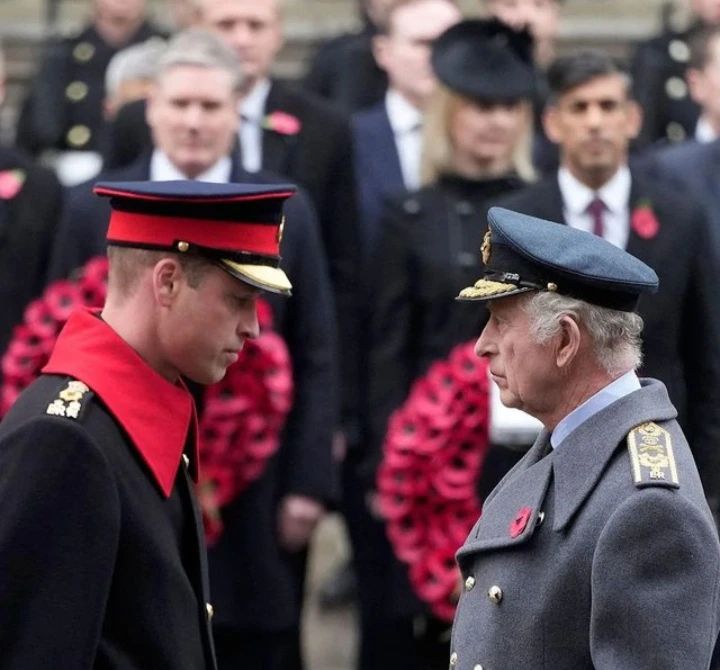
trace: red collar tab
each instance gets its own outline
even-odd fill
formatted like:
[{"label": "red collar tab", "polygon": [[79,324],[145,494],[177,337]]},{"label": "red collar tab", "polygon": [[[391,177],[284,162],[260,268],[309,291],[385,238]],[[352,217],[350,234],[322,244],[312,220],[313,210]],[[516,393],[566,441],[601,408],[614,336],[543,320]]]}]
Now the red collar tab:
[{"label": "red collar tab", "polygon": [[188,436],[192,439],[190,470],[193,479],[197,482],[199,457],[197,421],[193,399],[183,384],[172,384],[158,373],[110,327],[98,317],[98,311],[78,310],[72,314],[58,337],[55,347],[43,373],[69,375],[85,383],[100,398],[127,433],[165,496],[169,497],[172,490]]}]

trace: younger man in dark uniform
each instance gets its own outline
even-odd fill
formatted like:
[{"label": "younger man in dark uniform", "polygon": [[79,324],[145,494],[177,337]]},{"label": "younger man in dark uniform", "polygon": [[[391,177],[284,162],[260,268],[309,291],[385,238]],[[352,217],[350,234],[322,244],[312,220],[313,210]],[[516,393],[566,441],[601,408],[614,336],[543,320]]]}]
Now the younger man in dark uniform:
[{"label": "younger man in dark uniform", "polygon": [[244,341],[257,335],[256,299],[261,289],[288,295],[291,285],[278,265],[283,201],[294,192],[293,187],[177,182],[99,183],[95,193],[111,198],[112,213],[108,233],[110,267],[107,300],[102,312],[80,311],[71,316],[40,379],[22,395],[0,426],[0,575],[0,668],[30,670],[52,667],[174,670],[216,668],[210,628],[206,558],[201,524],[190,481],[198,472],[197,427],[193,402],[180,376],[205,385],[220,380],[243,348]]}]

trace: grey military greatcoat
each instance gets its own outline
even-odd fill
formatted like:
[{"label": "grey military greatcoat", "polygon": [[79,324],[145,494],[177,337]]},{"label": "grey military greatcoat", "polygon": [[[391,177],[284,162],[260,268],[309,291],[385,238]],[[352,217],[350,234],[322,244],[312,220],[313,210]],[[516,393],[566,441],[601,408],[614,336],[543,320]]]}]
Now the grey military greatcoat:
[{"label": "grey military greatcoat", "polygon": [[[465,582],[453,628],[450,664],[451,670],[580,670],[594,668],[608,670],[707,669],[718,632],[720,553],[717,534],[688,445],[675,419],[676,413],[661,382],[644,379],[642,388],[616,401],[578,427],[551,453],[546,430],[528,453],[488,497],[481,518],[456,556]],[[666,452],[659,462],[651,458],[659,453],[640,442],[639,452],[628,445],[648,423]]]}]

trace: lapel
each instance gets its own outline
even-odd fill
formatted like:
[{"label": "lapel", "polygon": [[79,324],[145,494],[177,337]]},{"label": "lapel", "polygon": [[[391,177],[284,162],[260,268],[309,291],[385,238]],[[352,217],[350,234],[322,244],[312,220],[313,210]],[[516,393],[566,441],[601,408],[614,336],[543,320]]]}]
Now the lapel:
[{"label": "lapel", "polygon": [[[642,259],[647,263],[654,264],[649,259],[651,250],[657,245],[652,244],[652,240],[648,241],[637,235],[633,229],[632,221],[633,213],[638,206],[644,204],[652,203],[642,178],[638,174],[636,170],[631,170],[631,187],[628,213],[630,218],[629,223],[629,230],[628,241],[626,251],[631,254],[637,256]],[[657,217],[659,213],[654,210]]]},{"label": "lapel", "polygon": [[377,170],[375,177],[379,179],[385,193],[391,193],[404,189],[404,185],[400,161],[394,135],[384,102],[378,109],[379,112],[372,117],[373,132],[368,134],[369,141],[367,148],[375,159]]},{"label": "lapel", "polygon": [[676,418],[677,413],[670,401],[663,384],[654,380],[642,380],[642,388],[620,399],[592,417],[572,432],[555,451],[553,467],[554,473],[555,510],[553,530],[560,531],[565,527],[595,487],[612,456],[619,447],[624,446],[625,438],[631,429],[647,421],[664,421]]},{"label": "lapel", "polygon": [[543,218],[547,220],[565,223],[563,200],[559,185],[557,173],[552,177],[548,177],[537,185],[536,214],[539,218]]},{"label": "lapel", "polygon": [[[262,128],[262,169],[280,174],[290,174],[292,161],[298,141],[299,133],[294,135],[286,135],[270,129]],[[293,104],[291,96],[283,83],[273,80],[265,104],[265,117],[275,112],[282,112],[299,117]]]}]

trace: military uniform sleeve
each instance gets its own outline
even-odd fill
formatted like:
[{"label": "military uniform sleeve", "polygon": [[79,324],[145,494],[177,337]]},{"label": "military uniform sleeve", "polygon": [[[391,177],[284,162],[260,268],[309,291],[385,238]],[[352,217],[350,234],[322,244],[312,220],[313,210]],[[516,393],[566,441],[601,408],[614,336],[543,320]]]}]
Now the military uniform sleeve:
[{"label": "military uniform sleeve", "polygon": [[82,427],[65,419],[44,417],[23,423],[0,442],[0,564],[0,665],[1,670],[42,670],[52,667],[93,668],[103,619],[95,615],[103,610],[108,598],[118,541],[120,519],[119,502],[108,464]]},{"label": "military uniform sleeve", "polygon": [[715,631],[710,629],[710,622],[717,620],[720,562],[720,551],[716,534],[709,517],[676,491],[653,487],[636,493],[613,513],[600,536],[594,555],[592,570],[592,604],[590,638],[593,667],[599,670],[645,670],[669,670],[708,667],[715,640]]}]

